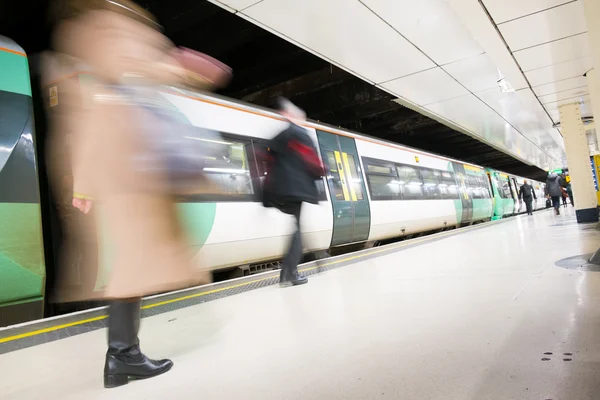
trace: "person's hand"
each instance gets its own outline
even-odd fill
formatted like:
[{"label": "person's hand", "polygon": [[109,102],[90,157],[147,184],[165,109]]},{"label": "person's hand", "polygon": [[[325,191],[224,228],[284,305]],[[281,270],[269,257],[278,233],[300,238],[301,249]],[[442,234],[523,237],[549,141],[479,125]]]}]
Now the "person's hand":
[{"label": "person's hand", "polygon": [[88,199],[74,198],[73,197],[72,203],[73,207],[78,209],[85,214],[87,214],[91,211],[92,205],[92,201]]}]

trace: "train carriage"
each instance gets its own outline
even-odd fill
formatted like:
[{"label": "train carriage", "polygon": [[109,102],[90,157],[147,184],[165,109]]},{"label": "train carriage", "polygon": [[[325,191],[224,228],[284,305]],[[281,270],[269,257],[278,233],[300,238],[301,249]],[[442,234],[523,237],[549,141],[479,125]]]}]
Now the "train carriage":
[{"label": "train carriage", "polygon": [[[318,184],[320,203],[305,205],[302,214],[303,240],[306,252],[361,247],[380,241],[462,226],[516,214],[517,180],[504,173],[314,122],[307,122],[305,128],[316,146],[325,166],[326,175]],[[212,95],[165,87],[162,95],[185,115],[191,126],[221,132],[218,142],[224,152],[205,167],[204,174],[222,188],[220,194],[185,196],[178,199],[178,208],[192,246],[204,268],[216,271],[255,271],[257,266],[271,265],[282,257],[294,228],[292,217],[261,205],[262,182],[267,172],[261,156],[273,137],[287,125],[278,114],[269,110]],[[36,135],[33,123],[33,106],[44,101],[50,113],[61,110],[61,89],[66,83],[79,85],[83,91],[94,77],[83,68],[55,78],[42,90],[42,94],[32,97],[27,58],[22,49],[8,39],[0,37],[0,62],[9,67],[0,78],[0,133],[5,151],[0,153],[0,241],[0,326],[43,317],[45,275],[52,272],[57,249],[54,238],[55,205],[51,205],[44,165],[36,166],[41,149],[35,147]],[[100,237],[97,288],[102,288],[111,268],[104,260],[106,238]],[[102,204],[95,204],[101,225]],[[540,183],[534,183],[536,190],[544,190]],[[46,133],[40,128],[40,138]]]}]

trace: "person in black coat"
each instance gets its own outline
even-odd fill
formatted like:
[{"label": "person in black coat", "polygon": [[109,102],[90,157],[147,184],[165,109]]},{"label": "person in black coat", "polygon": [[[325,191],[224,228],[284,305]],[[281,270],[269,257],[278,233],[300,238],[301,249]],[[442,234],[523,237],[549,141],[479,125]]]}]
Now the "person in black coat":
[{"label": "person in black coat", "polygon": [[307,282],[307,278],[299,275],[297,267],[302,258],[303,252],[300,228],[300,216],[303,202],[318,204],[318,190],[315,182],[323,176],[323,166],[315,146],[305,129],[300,126],[306,119],[305,113],[287,100],[281,98],[278,103],[278,107],[281,114],[291,124],[272,140],[269,147],[267,176],[263,188],[263,203],[265,207],[275,207],[285,213],[293,216],[296,224],[296,230],[291,239],[289,250],[284,258],[280,278],[280,286],[290,286],[300,285]]},{"label": "person in black coat", "polygon": [[521,187],[519,193],[519,199],[524,201],[526,205],[527,213],[529,215],[533,215],[533,211],[532,204],[534,199],[537,199],[535,192],[532,186],[531,186],[526,179]]}]

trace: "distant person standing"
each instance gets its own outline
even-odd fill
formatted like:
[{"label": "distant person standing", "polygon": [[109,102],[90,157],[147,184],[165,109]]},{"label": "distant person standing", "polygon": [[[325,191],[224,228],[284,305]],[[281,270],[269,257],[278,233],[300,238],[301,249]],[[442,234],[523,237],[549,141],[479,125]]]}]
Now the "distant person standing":
[{"label": "distant person standing", "polygon": [[288,251],[283,260],[283,264],[280,276],[280,287],[294,286],[307,283],[307,278],[299,275],[297,267],[302,258],[303,250],[301,239],[300,221],[302,202],[318,204],[318,191],[315,181],[323,177],[323,167],[315,146],[306,131],[301,125],[306,119],[305,113],[288,100],[279,98],[278,107],[281,115],[289,122],[289,126],[275,137],[270,144],[268,173],[264,185],[264,191],[263,204],[267,207],[276,207],[281,211],[294,217],[296,226],[296,230],[292,237]]},{"label": "distant person standing", "polygon": [[551,198],[552,202],[552,205],[555,210],[556,215],[560,215],[560,200],[562,195],[559,176],[555,173],[551,171],[548,176],[546,183],[546,187],[545,191],[547,196]]},{"label": "distant person standing", "polygon": [[519,199],[524,201],[526,205],[527,213],[529,215],[533,215],[533,209],[532,204],[534,199],[537,199],[535,192],[526,179],[521,187],[519,193]]},{"label": "distant person standing", "polygon": [[561,194],[563,206],[565,209],[567,206],[567,202],[568,194],[566,190],[561,185],[560,190],[561,188]]},{"label": "distant person standing", "polygon": [[566,189],[568,196],[570,200],[571,205],[574,207],[574,202],[572,188],[570,181],[567,185]]}]

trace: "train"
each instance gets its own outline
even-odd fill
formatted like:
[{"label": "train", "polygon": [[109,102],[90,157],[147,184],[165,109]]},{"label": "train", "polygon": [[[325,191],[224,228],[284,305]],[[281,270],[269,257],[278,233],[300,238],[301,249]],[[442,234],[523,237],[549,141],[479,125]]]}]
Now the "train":
[{"label": "train", "polygon": [[[505,218],[526,211],[518,199],[518,190],[524,178],[397,144],[313,121],[307,121],[304,128],[314,142],[325,167],[326,176],[317,182],[320,198],[318,204],[305,204],[302,215],[303,241],[306,254],[328,254],[345,249],[364,248],[378,243]],[[226,151],[221,158],[204,167],[204,174],[220,186],[220,194],[194,195],[178,200],[178,208],[190,242],[203,267],[215,272],[232,271],[243,274],[258,272],[274,265],[282,258],[293,230],[292,217],[262,205],[261,190],[267,167],[259,155],[268,147],[269,141],[288,124],[277,112],[215,95],[174,88],[166,88],[160,93],[186,117],[191,125],[220,132],[220,143]],[[34,112],[61,107],[61,88],[68,80],[81,81],[93,78],[89,72],[77,71],[41,85],[32,83],[26,52],[12,40],[0,36],[0,64],[3,68],[0,84],[0,136],[3,150],[0,154],[0,276],[0,326],[51,316],[45,296],[46,278],[56,266],[56,249],[52,222],[55,218],[50,201],[42,147],[45,133],[34,118]],[[534,209],[545,209],[544,183],[531,181],[538,197]],[[99,262],[96,287],[101,288],[109,276],[109,267]]]}]

